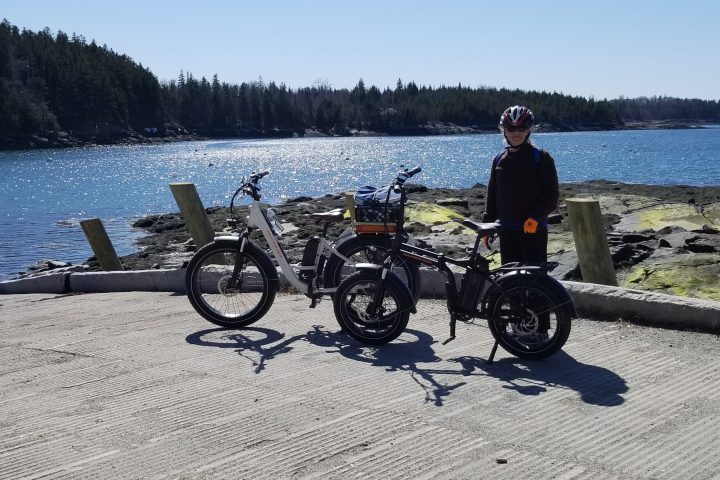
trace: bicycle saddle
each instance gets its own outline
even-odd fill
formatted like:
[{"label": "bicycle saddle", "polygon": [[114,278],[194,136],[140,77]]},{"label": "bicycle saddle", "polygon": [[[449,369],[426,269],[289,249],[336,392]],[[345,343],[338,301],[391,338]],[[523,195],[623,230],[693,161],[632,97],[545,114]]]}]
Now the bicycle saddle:
[{"label": "bicycle saddle", "polygon": [[317,222],[321,222],[334,223],[342,221],[344,218],[345,209],[341,208],[338,208],[333,210],[325,212],[315,213],[310,214],[310,217]]},{"label": "bicycle saddle", "polygon": [[476,222],[468,219],[464,219],[461,225],[469,228],[481,235],[492,235],[496,233],[499,229],[500,225],[499,223],[484,223]]}]

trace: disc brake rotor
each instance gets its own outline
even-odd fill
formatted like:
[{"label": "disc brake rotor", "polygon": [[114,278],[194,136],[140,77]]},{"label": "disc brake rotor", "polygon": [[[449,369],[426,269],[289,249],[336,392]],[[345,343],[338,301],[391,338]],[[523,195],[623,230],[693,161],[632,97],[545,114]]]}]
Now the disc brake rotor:
[{"label": "disc brake rotor", "polygon": [[224,275],[219,279],[217,287],[220,293],[225,296],[231,296],[240,292],[240,288],[241,286],[239,281],[235,281],[235,285],[231,286],[232,275]]}]

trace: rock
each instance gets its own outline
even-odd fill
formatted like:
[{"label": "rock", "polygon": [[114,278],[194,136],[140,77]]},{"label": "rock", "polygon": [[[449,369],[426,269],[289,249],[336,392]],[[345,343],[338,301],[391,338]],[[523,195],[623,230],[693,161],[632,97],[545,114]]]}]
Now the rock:
[{"label": "rock", "polygon": [[553,213],[548,216],[548,223],[549,225],[553,225],[562,223],[562,215],[559,213]]},{"label": "rock", "polygon": [[53,260],[47,262],[48,269],[52,270],[53,269],[63,268],[66,267],[71,266],[71,264],[65,262]]},{"label": "rock", "polygon": [[150,216],[152,217],[148,217],[139,219],[133,223],[133,227],[138,228],[149,228],[156,222],[157,218],[157,216]]},{"label": "rock", "polygon": [[[312,213],[316,213],[318,210],[318,206],[308,202],[300,202],[295,205],[301,209],[301,213],[306,215]],[[275,212],[279,215],[286,215],[290,212],[279,211]]]},{"label": "rock", "polygon": [[707,253],[720,252],[720,237],[714,235],[700,234],[699,236],[693,239],[687,244],[686,248],[692,252],[697,253]]},{"label": "rock", "polygon": [[715,228],[715,227],[705,224],[700,229],[692,230],[692,232],[697,233],[715,234],[719,234],[720,232],[720,231]]},{"label": "rock", "polygon": [[625,262],[631,258],[634,254],[634,250],[632,246],[624,244],[618,248],[613,252],[611,250],[611,257],[614,263],[620,263]]},{"label": "rock", "polygon": [[286,200],[286,203],[291,203],[308,202],[313,200],[312,197],[302,196],[300,196],[295,198]]},{"label": "rock", "polygon": [[659,241],[657,240],[648,240],[648,241],[635,244],[635,248],[651,252],[655,250],[658,246]]},{"label": "rock", "polygon": [[452,206],[456,206],[461,207],[465,209],[469,208],[467,199],[455,198],[446,198],[444,199],[440,199],[436,201],[437,206],[438,205],[447,207]]},{"label": "rock", "polygon": [[663,248],[667,247],[676,248],[685,248],[688,242],[693,240],[698,235],[691,232],[677,232],[664,236],[660,238],[658,246]]},{"label": "rock", "polygon": [[644,234],[634,233],[628,233],[622,235],[622,241],[626,243],[637,243],[642,242],[653,239],[653,236]]},{"label": "rock", "polygon": [[581,276],[578,261],[577,255],[575,251],[568,251],[557,255],[549,255],[549,260],[556,262],[558,265],[549,273],[554,277],[561,280],[581,280]]},{"label": "rock", "polygon": [[423,193],[428,192],[428,187],[424,186],[425,185],[411,184],[406,184],[407,188],[408,194],[417,193]]},{"label": "rock", "polygon": [[681,232],[686,232],[687,230],[681,227],[677,226],[668,226],[662,228],[657,231],[657,234],[662,235],[667,235],[672,233]]}]

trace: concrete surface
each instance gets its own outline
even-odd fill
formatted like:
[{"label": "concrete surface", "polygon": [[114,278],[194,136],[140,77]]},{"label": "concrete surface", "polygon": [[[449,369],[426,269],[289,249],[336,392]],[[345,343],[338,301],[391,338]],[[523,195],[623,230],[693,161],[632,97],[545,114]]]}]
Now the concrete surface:
[{"label": "concrete surface", "polygon": [[328,301],[311,310],[304,296],[280,295],[268,314],[255,325],[239,331],[219,330],[196,315],[183,295],[137,292],[75,295],[0,295],[0,478],[168,478],[477,479],[720,479],[720,367],[717,335],[640,327],[622,322],[576,321],[564,351],[542,362],[521,361],[499,350],[495,365],[484,363],[493,343],[486,326],[459,324],[457,340],[444,346],[439,343],[447,337],[447,311],[443,301],[422,300],[406,334],[382,349],[363,347],[339,333]]},{"label": "concrete surface", "polygon": [[[702,330],[720,332],[720,302],[617,287],[567,281],[563,283],[568,290],[579,312],[591,316],[601,316],[638,322],[654,326]],[[95,293],[141,291],[159,291],[183,293],[185,289],[184,281],[185,269],[112,272],[57,273],[17,280],[0,282],[0,294],[51,293],[63,294],[73,292]],[[422,269],[422,297],[445,298],[445,278],[439,271]],[[279,272],[281,289],[289,286],[283,275]],[[457,273],[458,285],[461,278]]]}]

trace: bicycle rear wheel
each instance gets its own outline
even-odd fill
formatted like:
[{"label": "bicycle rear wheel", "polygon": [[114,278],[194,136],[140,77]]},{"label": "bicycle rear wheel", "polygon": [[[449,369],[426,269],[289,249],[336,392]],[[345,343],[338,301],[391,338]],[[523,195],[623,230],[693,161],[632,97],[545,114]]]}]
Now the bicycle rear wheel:
[{"label": "bicycle rear wheel", "polygon": [[571,328],[571,318],[568,311],[552,288],[546,285],[542,277],[519,277],[505,285],[501,285],[504,291],[496,293],[489,303],[489,329],[502,348],[517,357],[529,359],[540,359],[548,357],[562,348],[569,336]]},{"label": "bicycle rear wheel", "polygon": [[381,279],[377,271],[360,271],[344,279],[338,288],[333,298],[335,316],[338,322],[346,333],[362,343],[372,345],[379,345],[387,343],[397,338],[405,329],[409,320],[410,311],[414,305],[413,299],[406,285],[392,272],[388,272],[385,279]]},{"label": "bicycle rear wheel", "polygon": [[[366,235],[355,235],[336,246],[338,252],[349,259],[354,263],[366,263],[381,264],[391,246],[391,237],[384,235],[364,234]],[[418,263],[401,256],[393,258],[392,270],[408,287],[415,301],[419,299],[421,287],[421,277]],[[340,285],[343,280],[357,271],[354,267],[349,265],[342,259],[336,255],[331,255],[325,267],[324,278],[324,285],[328,288]]]},{"label": "bicycle rear wheel", "polygon": [[188,266],[185,280],[187,295],[192,305],[199,314],[212,323],[228,328],[236,328],[246,326],[260,319],[268,310],[273,303],[278,286],[277,272],[272,262],[265,252],[249,242],[243,253],[242,266],[235,276],[234,272],[239,253],[238,240],[218,240],[203,247],[194,255]]}]

